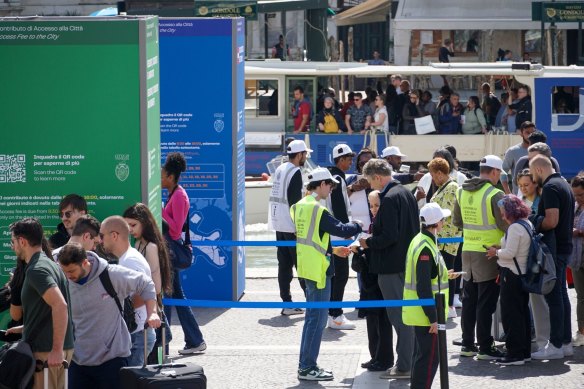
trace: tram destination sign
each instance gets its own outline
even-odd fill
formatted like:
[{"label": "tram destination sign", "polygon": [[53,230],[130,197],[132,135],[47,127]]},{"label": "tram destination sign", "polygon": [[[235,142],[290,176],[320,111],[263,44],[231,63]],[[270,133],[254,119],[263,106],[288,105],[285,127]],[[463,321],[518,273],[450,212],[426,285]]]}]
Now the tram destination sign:
[{"label": "tram destination sign", "polygon": [[258,15],[257,2],[253,1],[233,1],[229,2],[205,1],[196,1],[195,3],[194,16],[205,17],[237,17],[239,16],[244,17],[248,20],[257,20]]},{"label": "tram destination sign", "polygon": [[543,21],[547,23],[570,23],[584,22],[584,2],[532,2],[532,21]]}]

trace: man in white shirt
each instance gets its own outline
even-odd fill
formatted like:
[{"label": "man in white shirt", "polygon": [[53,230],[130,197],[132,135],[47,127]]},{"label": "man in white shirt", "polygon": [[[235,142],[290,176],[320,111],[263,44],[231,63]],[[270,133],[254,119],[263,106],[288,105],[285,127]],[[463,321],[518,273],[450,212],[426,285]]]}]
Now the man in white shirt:
[{"label": "man in white shirt", "polygon": [[[131,247],[129,240],[130,230],[129,226],[125,220],[120,216],[112,216],[105,219],[102,223],[99,236],[100,235],[105,250],[119,258],[119,265],[136,271],[144,274],[151,278],[151,270],[145,258],[135,248]],[[135,311],[135,320],[138,328],[131,335],[131,339],[132,343],[131,354],[127,361],[127,366],[142,366],[144,359],[144,331],[146,331],[147,339],[147,354],[149,354],[153,347],[156,339],[154,328],[143,329],[147,318],[147,311],[144,301],[137,295],[133,295],[132,301]]]}]

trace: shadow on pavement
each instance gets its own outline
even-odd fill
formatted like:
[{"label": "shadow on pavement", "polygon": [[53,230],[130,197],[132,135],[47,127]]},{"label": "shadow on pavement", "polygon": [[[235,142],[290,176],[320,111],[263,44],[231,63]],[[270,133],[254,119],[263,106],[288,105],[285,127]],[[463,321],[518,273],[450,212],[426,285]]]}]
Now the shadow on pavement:
[{"label": "shadow on pavement", "polygon": [[[201,327],[201,325],[205,325],[211,322],[223,314],[230,310],[226,308],[196,308],[192,310],[198,323]],[[180,324],[175,310],[172,314],[172,324]]]},{"label": "shadow on pavement", "polygon": [[287,316],[283,315],[279,315],[268,319],[259,319],[258,324],[271,327],[289,327],[300,321],[304,321],[304,315]]},{"label": "shadow on pavement", "polygon": [[519,378],[524,378],[546,376],[553,376],[567,373],[571,370],[570,366],[563,360],[543,361],[535,361],[529,362],[522,366],[500,366],[490,361],[479,361],[472,358],[460,358],[457,366],[449,366],[449,372],[461,376],[489,377],[495,380],[516,380]]}]

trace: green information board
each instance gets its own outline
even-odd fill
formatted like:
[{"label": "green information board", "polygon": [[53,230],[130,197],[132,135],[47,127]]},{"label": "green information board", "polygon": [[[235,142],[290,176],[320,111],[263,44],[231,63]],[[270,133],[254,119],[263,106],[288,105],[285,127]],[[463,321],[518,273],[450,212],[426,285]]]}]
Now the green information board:
[{"label": "green information board", "polygon": [[537,21],[543,21],[548,23],[555,22],[553,23],[584,22],[584,2],[532,2],[532,20]]},{"label": "green information board", "polygon": [[0,283],[4,282],[14,264],[15,257],[10,246],[9,224],[24,217],[36,217],[42,222],[47,236],[54,232],[59,221],[57,204],[65,194],[76,193],[85,197],[91,214],[102,220],[108,216],[122,213],[126,207],[138,201],[146,203],[159,221],[161,216],[160,177],[160,157],[158,29],[158,17],[106,18],[41,17],[27,20],[0,19],[0,56],[3,60],[0,70],[0,130],[2,135],[0,146]]}]

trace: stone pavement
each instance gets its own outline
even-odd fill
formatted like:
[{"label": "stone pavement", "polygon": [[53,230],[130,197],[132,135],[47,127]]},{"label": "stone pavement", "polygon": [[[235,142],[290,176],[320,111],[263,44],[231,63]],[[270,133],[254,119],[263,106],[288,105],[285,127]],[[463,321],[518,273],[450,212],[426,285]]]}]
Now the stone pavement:
[{"label": "stone pavement", "polygon": [[[360,364],[370,359],[368,351],[365,320],[357,318],[356,312],[351,308],[345,311],[346,316],[357,323],[357,328],[351,331],[325,330],[318,365],[333,371],[335,379],[329,382],[316,383],[299,381],[296,377],[299,347],[303,322],[303,315],[289,317],[281,316],[278,309],[195,309],[194,311],[208,346],[204,354],[186,357],[178,357],[178,350],[184,346],[182,330],[175,314],[173,314],[172,330],[174,338],[171,343],[170,354],[175,361],[190,361],[203,366],[208,379],[208,388],[216,389],[341,388],[365,389],[390,388],[409,388],[409,380],[382,380],[378,378],[379,373],[373,373],[361,368]],[[552,361],[534,361],[523,366],[500,367],[490,362],[458,357],[460,348],[452,345],[451,340],[461,336],[460,318],[449,321],[447,328],[449,376],[450,388],[489,388],[510,385],[513,389],[554,388],[570,389],[584,387],[584,347],[575,348],[575,357]],[[280,301],[275,269],[269,270],[273,278],[255,278],[259,272],[250,270],[246,282],[246,292],[241,301]],[[356,278],[350,278],[345,294],[345,301],[358,299]],[[304,301],[298,282],[293,280],[293,300]],[[573,328],[575,325],[575,291],[569,290],[572,304]],[[439,372],[431,388],[440,388]]]}]

